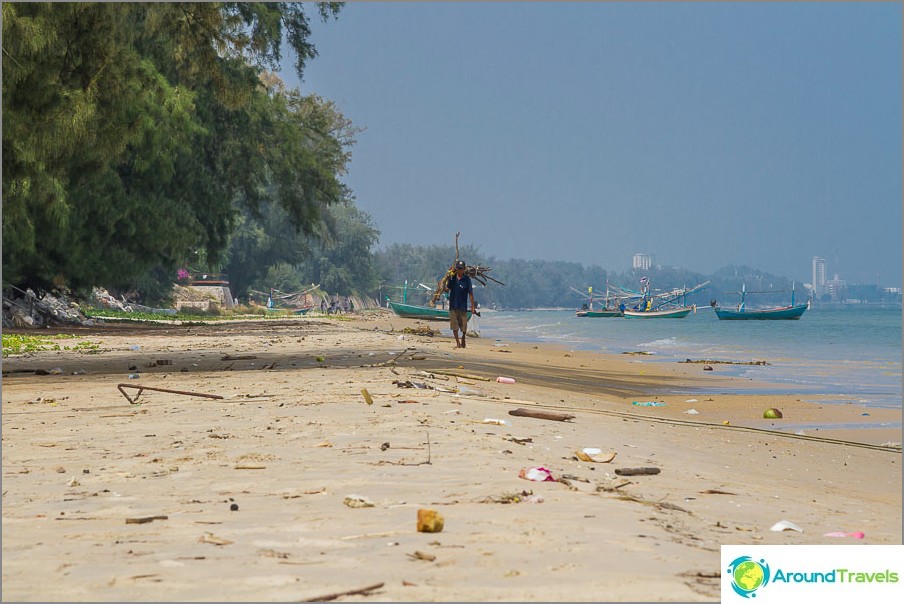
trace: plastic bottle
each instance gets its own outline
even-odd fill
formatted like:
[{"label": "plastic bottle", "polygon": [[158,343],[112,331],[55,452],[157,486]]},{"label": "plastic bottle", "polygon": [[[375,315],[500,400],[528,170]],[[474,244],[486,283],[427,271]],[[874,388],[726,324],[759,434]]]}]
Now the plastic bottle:
[{"label": "plastic bottle", "polygon": [[495,379],[499,383],[510,384],[514,384],[516,380],[513,378],[500,376]]}]

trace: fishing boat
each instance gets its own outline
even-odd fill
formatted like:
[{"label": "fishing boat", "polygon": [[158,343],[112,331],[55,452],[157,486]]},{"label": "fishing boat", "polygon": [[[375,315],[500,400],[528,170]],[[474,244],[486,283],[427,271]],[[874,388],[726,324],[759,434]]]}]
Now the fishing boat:
[{"label": "fishing boat", "polygon": [[624,314],[625,318],[683,318],[687,316],[692,312],[696,312],[696,305],[692,305],[694,306],[669,309],[653,310],[635,310],[625,309]]},{"label": "fishing boat", "polygon": [[[449,313],[448,309],[436,308],[420,305],[415,305],[404,303],[389,301],[390,307],[396,315],[405,318],[411,318],[429,320],[449,320]],[[470,321],[471,315],[468,311],[467,316]]]},{"label": "fishing boat", "polygon": [[642,286],[641,292],[643,296],[640,303],[635,308],[625,308],[623,312],[626,318],[644,318],[648,319],[661,318],[686,318],[691,312],[696,313],[696,305],[687,306],[686,299],[687,295],[694,293],[708,285],[709,281],[697,285],[691,288],[682,288],[658,294],[651,293],[649,281],[645,278],[641,280]]},{"label": "fishing boat", "polygon": [[810,300],[801,304],[794,304],[794,282],[792,288],[791,304],[787,306],[757,309],[747,309],[746,304],[746,293],[778,293],[776,292],[746,292],[746,285],[742,285],[741,300],[736,309],[720,308],[714,299],[711,304],[719,320],[798,320],[810,306]]},{"label": "fishing boat", "polygon": [[572,287],[572,290],[589,299],[589,306],[585,305],[575,313],[577,317],[596,318],[603,318],[622,317],[623,313],[620,307],[621,298],[617,298],[613,299],[610,294],[609,282],[607,281],[606,295],[603,308],[593,309],[593,287],[588,287],[588,295]]},{"label": "fishing boat", "polygon": [[[408,291],[408,281],[406,280],[402,290],[402,302],[387,300],[388,305],[393,311],[397,315],[404,318],[409,318],[429,320],[449,320],[449,310],[435,306],[411,304],[407,303]],[[429,286],[419,283],[416,286],[422,288],[429,290]],[[467,315],[468,320],[472,319],[469,311]]]}]

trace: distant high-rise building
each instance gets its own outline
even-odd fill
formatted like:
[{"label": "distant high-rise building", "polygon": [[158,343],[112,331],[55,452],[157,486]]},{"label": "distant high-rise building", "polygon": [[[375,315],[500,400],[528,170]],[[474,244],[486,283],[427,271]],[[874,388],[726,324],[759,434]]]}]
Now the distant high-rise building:
[{"label": "distant high-rise building", "polygon": [[826,282],[826,259],[815,255],[812,260],[812,284],[815,295],[820,296],[827,291]]},{"label": "distant high-rise building", "polygon": [[632,268],[636,270],[648,270],[652,267],[653,263],[653,255],[644,253],[636,253],[633,257],[632,264]]}]

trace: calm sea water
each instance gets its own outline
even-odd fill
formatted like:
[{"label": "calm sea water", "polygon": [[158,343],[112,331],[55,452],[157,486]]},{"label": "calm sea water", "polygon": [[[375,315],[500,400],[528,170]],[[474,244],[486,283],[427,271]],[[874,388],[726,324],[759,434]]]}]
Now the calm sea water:
[{"label": "calm sea water", "polygon": [[[900,309],[860,308],[812,308],[798,321],[719,321],[710,307],[705,306],[683,319],[578,318],[572,310],[502,311],[484,313],[477,325],[482,338],[502,341],[556,343],[572,349],[590,350],[617,354],[636,351],[653,353],[642,358],[643,362],[671,362],[702,359],[743,362],[766,360],[768,366],[718,365],[719,373],[751,378],[756,381],[789,386],[785,392],[808,395],[808,399],[818,400],[819,395],[841,395],[866,406],[897,408],[902,407],[902,314]],[[755,393],[740,382],[736,392]]]}]

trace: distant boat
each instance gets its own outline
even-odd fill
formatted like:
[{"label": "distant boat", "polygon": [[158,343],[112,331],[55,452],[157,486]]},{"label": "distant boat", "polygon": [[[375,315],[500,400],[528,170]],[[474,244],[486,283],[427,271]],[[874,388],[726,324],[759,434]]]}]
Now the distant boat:
[{"label": "distant boat", "polygon": [[627,318],[683,318],[692,312],[696,312],[696,306],[659,310],[650,310],[646,311],[625,309],[623,314]]},{"label": "distant boat", "polygon": [[[636,308],[624,308],[624,317],[629,318],[685,318],[692,312],[696,313],[696,305],[686,306],[686,296],[703,288],[710,282],[708,281],[690,288],[683,288],[655,295],[650,293],[650,284],[645,277],[642,281],[642,290],[643,298]],[[682,304],[678,307],[677,300],[682,299]]]},{"label": "distant boat", "polygon": [[595,318],[603,318],[622,317],[623,314],[619,304],[624,298],[616,298],[613,300],[610,296],[610,290],[608,281],[607,279],[606,286],[607,284],[605,302],[603,308],[593,309],[593,291],[592,287],[588,287],[588,295],[572,287],[571,289],[581,295],[589,299],[589,306],[585,304],[583,307],[575,312],[576,317]]},{"label": "distant boat", "polygon": [[[427,306],[418,305],[389,301],[390,307],[399,317],[429,320],[449,320],[449,313],[448,309],[434,308]],[[467,314],[468,320],[472,317],[469,311]]]},{"label": "distant boat", "polygon": [[[746,309],[746,285],[742,285],[741,300],[736,309],[720,308],[714,300],[711,304],[719,320],[798,320],[810,306],[810,299],[806,303],[794,304],[794,286],[792,282],[792,293],[791,304],[787,306],[761,309]],[[760,293],[774,293],[772,292],[756,292]]]}]

